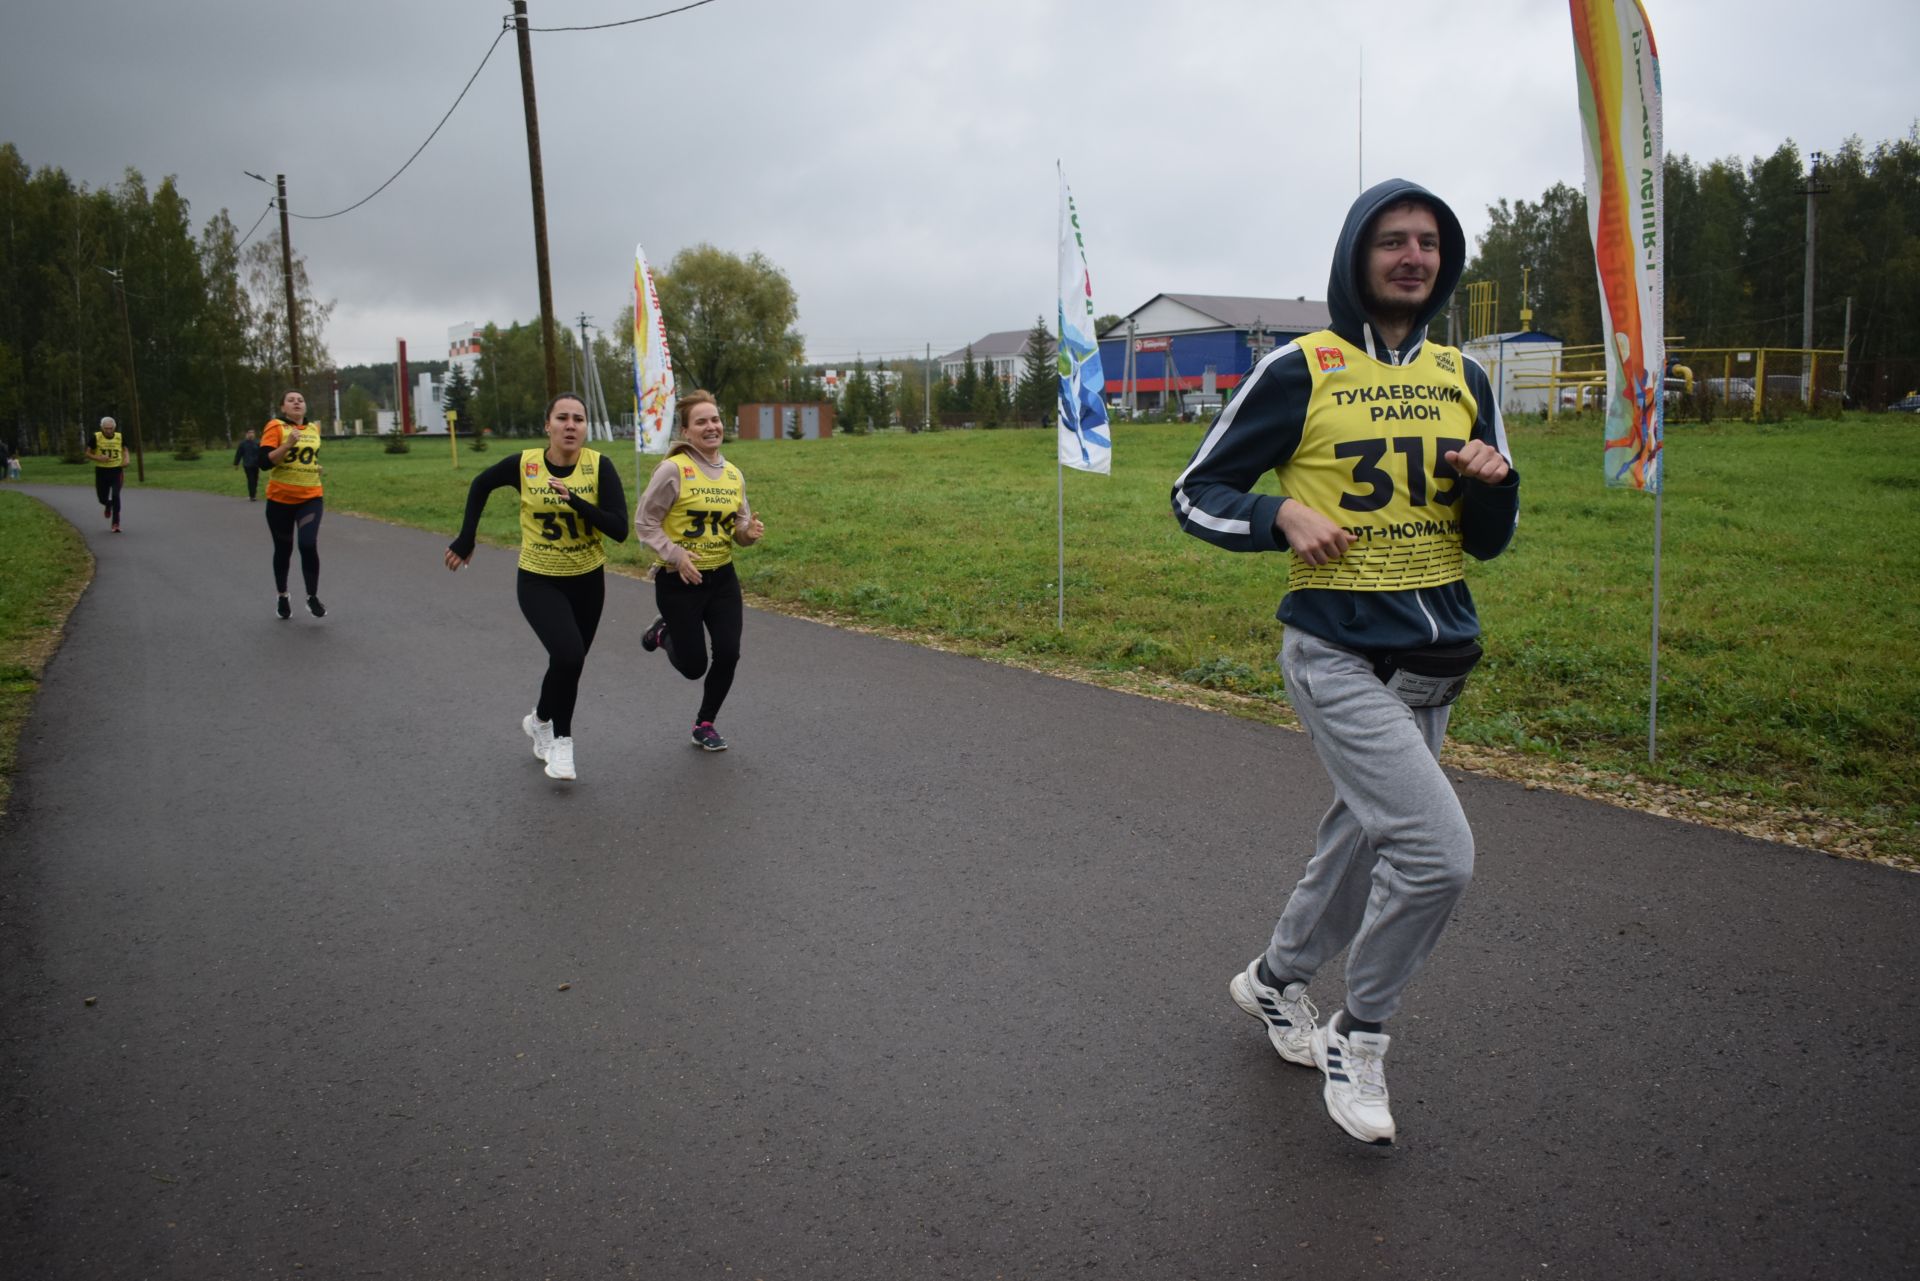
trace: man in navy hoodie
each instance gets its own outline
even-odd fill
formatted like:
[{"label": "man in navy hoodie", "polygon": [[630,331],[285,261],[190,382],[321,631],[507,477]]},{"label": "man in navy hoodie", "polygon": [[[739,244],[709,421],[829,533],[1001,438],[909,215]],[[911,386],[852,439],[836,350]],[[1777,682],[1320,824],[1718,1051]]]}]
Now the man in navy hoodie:
[{"label": "man in navy hoodie", "polygon": [[[1487,560],[1507,547],[1518,517],[1518,487],[1494,390],[1480,365],[1425,338],[1464,269],[1465,243],[1459,221],[1441,200],[1416,184],[1392,179],[1368,190],[1353,203],[1336,245],[1328,289],[1331,328],[1303,336],[1264,357],[1210,429],[1172,491],[1174,515],[1185,531],[1228,550],[1287,554],[1288,584],[1277,614],[1287,628],[1280,660],[1289,697],[1334,785],[1335,799],[1319,825],[1313,854],[1274,928],[1270,944],[1229,986],[1237,1005],[1261,1020],[1281,1057],[1322,1071],[1327,1112],[1353,1138],[1386,1145],[1396,1137],[1384,1072],[1387,1021],[1434,946],[1472,876],[1474,838],[1438,756],[1450,710],[1479,654],[1479,622],[1463,576],[1464,555]],[[1348,950],[1346,1003],[1322,1026],[1306,989],[1318,970]],[[1278,473],[1284,495],[1255,494],[1252,487],[1269,469]]]}]

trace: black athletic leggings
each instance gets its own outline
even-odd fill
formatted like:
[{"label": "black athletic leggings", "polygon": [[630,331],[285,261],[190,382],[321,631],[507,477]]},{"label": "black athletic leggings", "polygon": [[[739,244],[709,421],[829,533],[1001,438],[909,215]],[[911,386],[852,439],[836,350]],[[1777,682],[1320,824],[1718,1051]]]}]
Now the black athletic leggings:
[{"label": "black athletic leggings", "polygon": [[103,507],[109,512],[114,523],[118,524],[121,514],[121,494],[124,476],[124,467],[108,468],[96,467],[95,473],[97,498]]},{"label": "black athletic leggings", "polygon": [[535,712],[537,719],[552,722],[555,737],[570,737],[580,677],[601,617],[605,595],[604,569],[597,567],[585,573],[563,577],[544,575],[522,568],[517,573],[517,597],[522,612],[550,656]]},{"label": "black athletic leggings", "polygon": [[322,497],[315,497],[296,504],[291,504],[269,500],[265,505],[265,514],[274,543],[273,570],[276,591],[284,596],[288,589],[288,575],[297,534],[303,578],[307,596],[317,595],[320,564],[317,548],[317,534],[324,510]]},{"label": "black athletic leggings", "polygon": [[[695,723],[714,721],[729,691],[739,659],[743,622],[743,594],[732,562],[718,568],[702,571],[702,583],[687,585],[672,570],[662,567],[655,579],[657,608],[665,623],[663,645],[675,668],[690,681],[706,676],[703,697]],[[711,636],[712,650],[709,663],[707,637]]]}]

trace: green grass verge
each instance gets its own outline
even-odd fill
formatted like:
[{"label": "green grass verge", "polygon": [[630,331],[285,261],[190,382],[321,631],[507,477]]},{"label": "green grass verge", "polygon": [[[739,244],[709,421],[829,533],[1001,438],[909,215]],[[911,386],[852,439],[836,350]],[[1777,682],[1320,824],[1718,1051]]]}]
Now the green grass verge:
[{"label": "green grass verge", "polygon": [[[1590,417],[1509,424],[1524,487],[1521,529],[1509,554],[1468,571],[1486,629],[1487,658],[1454,716],[1454,737],[1468,748],[1575,771],[1595,790],[1693,796],[1732,815],[1763,809],[1794,821],[1746,828],[1911,861],[1920,857],[1920,782],[1907,757],[1920,734],[1920,554],[1912,535],[1920,509],[1920,424],[1893,414],[1841,420],[1675,426],[1669,432],[1662,568],[1659,761],[1648,765],[1646,738],[1654,500],[1602,486],[1598,423]],[[1118,428],[1113,477],[1066,473],[1067,628],[1056,628],[1054,436],[1036,431],[963,432],[731,444],[769,537],[742,557],[744,583],[759,602],[916,636],[950,648],[1161,692],[1218,690],[1240,714],[1281,714],[1275,609],[1284,578],[1282,558],[1225,554],[1180,533],[1166,512],[1169,487],[1206,428],[1193,424]],[[453,533],[470,476],[515,442],[452,466],[442,440],[397,457],[365,439],[327,446],[329,506]],[[196,464],[148,458],[148,485],[244,492],[237,473],[212,454]],[[481,533],[504,545],[518,537],[510,506],[496,500]],[[91,470],[31,459],[28,479],[85,483]],[[615,453],[630,491],[639,488],[630,454]],[[632,545],[614,550],[616,565],[638,562]]]},{"label": "green grass verge", "polygon": [[42,503],[0,487],[0,546],[6,549],[6,569],[0,573],[0,816],[9,805],[19,736],[29,714],[43,668],[56,647],[62,627],[92,574],[92,558],[74,528]]}]

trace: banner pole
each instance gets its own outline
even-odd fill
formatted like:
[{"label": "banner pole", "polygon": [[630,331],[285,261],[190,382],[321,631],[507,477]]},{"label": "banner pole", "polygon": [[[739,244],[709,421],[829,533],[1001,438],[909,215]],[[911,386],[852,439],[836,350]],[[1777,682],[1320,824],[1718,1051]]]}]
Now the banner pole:
[{"label": "banner pole", "polygon": [[1057,462],[1057,525],[1058,541],[1057,584],[1058,606],[1057,630],[1064,631],[1064,474],[1065,468],[1064,464]]},{"label": "banner pole", "polygon": [[1654,541],[1652,590],[1652,617],[1648,746],[1649,765],[1653,764],[1656,756],[1659,634],[1661,595],[1662,509],[1664,489],[1664,476],[1655,492]]}]

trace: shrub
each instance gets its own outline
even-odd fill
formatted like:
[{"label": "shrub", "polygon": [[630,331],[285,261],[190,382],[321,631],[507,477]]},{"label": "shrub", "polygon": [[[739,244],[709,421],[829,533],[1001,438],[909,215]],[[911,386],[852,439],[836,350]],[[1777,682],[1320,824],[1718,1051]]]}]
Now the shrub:
[{"label": "shrub", "polygon": [[388,435],[384,447],[384,452],[388,454],[409,454],[411,446],[408,437],[402,431],[396,430]]},{"label": "shrub", "polygon": [[1693,391],[1677,399],[1673,407],[1679,411],[1675,416],[1677,420],[1695,422],[1705,425],[1713,422],[1721,404],[1719,398],[1702,386],[1697,385]]},{"label": "shrub", "polygon": [[173,457],[180,461],[197,461],[203,453],[198,425],[194,419],[188,418],[183,420],[174,435]]}]

